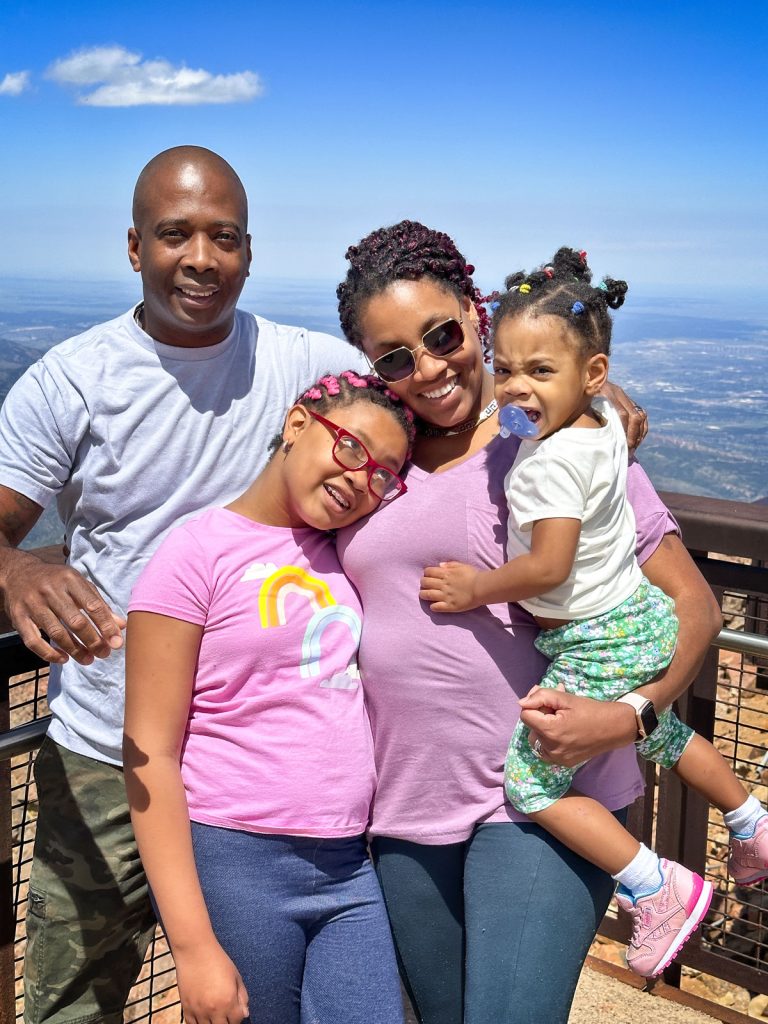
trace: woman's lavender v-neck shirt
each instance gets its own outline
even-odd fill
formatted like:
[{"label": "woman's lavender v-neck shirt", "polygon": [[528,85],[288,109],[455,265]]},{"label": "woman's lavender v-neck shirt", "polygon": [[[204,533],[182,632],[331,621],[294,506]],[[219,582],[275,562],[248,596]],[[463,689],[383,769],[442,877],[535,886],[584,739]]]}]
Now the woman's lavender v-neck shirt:
[{"label": "woman's lavender v-neck shirt", "polygon": [[[509,739],[520,714],[518,700],[541,678],[546,662],[532,644],[538,630],[532,618],[516,605],[499,604],[459,614],[435,614],[417,597],[423,568],[449,559],[467,562],[480,568],[495,568],[504,562],[508,512],[502,484],[516,454],[517,442],[496,438],[479,453],[445,472],[429,474],[414,466],[408,470],[408,494],[338,534],[337,545],[342,567],[359,592],[365,613],[359,660],[374,737],[377,783],[370,833],[436,845],[464,841],[478,822],[526,820],[507,803],[503,788],[503,767]],[[629,805],[643,790],[633,746],[594,759],[576,774],[576,787],[613,810]],[[637,519],[638,559],[641,564],[676,525],[636,462],[628,473],[628,493]]]}]

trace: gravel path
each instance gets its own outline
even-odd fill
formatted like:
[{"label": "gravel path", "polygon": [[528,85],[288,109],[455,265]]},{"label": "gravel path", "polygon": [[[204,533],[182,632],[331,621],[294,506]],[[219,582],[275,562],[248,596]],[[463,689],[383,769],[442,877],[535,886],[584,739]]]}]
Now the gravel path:
[{"label": "gravel path", "polygon": [[[667,999],[652,995],[585,967],[582,973],[568,1024],[661,1024],[717,1024],[714,1018],[683,1006],[679,1006]],[[406,1014],[406,1024],[416,1024],[416,1019],[409,1007]]]},{"label": "gravel path", "polygon": [[583,970],[569,1020],[569,1024],[647,1024],[716,1024],[715,1019],[687,1007],[679,1006],[667,999],[652,995],[585,967]]}]

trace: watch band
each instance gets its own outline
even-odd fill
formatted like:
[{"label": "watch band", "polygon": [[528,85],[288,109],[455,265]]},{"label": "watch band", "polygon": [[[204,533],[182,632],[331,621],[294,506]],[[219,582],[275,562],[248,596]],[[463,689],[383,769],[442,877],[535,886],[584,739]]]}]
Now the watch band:
[{"label": "watch band", "polygon": [[649,736],[658,727],[658,720],[653,703],[642,695],[630,692],[616,699],[616,703],[626,703],[635,711],[637,730],[638,735],[635,742],[641,742]]}]

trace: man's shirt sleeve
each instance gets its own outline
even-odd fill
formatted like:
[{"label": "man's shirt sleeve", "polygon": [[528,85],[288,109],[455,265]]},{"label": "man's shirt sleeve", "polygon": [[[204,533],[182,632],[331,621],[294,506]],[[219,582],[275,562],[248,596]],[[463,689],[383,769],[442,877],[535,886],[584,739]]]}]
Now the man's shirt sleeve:
[{"label": "man's shirt sleeve", "polygon": [[0,410],[0,484],[16,490],[45,508],[61,490],[71,475],[77,448],[87,429],[88,416],[84,401],[66,379],[56,380],[42,360],[29,368],[9,392]]}]

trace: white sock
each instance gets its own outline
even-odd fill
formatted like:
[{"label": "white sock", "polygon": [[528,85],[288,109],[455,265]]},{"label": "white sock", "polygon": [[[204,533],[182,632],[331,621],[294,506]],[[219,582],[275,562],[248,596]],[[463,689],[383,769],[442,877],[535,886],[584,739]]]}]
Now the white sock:
[{"label": "white sock", "polygon": [[621,871],[612,877],[630,891],[634,897],[648,895],[656,891],[659,887],[663,877],[658,856],[654,851],[642,844],[638,852],[629,864]]},{"label": "white sock", "polygon": [[740,807],[724,815],[724,823],[730,832],[742,836],[751,836],[754,832],[757,821],[767,812],[754,795],[750,795]]}]

